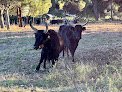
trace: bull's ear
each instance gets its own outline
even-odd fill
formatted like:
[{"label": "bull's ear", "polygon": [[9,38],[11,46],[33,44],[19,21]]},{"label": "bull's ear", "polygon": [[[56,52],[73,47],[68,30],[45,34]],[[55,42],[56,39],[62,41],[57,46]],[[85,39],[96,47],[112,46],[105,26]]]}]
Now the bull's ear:
[{"label": "bull's ear", "polygon": [[82,31],[85,31],[86,29],[86,27],[82,27]]}]

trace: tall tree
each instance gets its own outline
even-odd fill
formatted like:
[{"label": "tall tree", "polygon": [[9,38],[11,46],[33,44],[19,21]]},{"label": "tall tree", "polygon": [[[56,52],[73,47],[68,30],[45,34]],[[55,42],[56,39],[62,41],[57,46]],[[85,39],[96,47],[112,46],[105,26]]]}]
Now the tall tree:
[{"label": "tall tree", "polygon": [[4,28],[4,20],[3,16],[4,6],[2,4],[0,7],[0,22],[1,28]]},{"label": "tall tree", "polygon": [[2,10],[5,10],[5,14],[6,18],[5,16],[6,21],[7,29],[10,29],[9,14],[9,9],[14,5],[19,3],[17,2],[24,1],[22,0],[0,0],[0,4],[5,7],[1,7],[5,9]]},{"label": "tall tree", "polygon": [[[105,18],[105,16],[109,16],[113,21],[113,17],[116,13],[117,11],[118,13],[118,9],[119,5],[116,4],[116,2],[120,2],[120,0],[92,0],[93,6],[94,15],[96,20],[99,20],[101,16],[102,17]],[[121,5],[122,5],[122,4],[121,3]]]},{"label": "tall tree", "polygon": [[4,0],[5,11],[6,21],[7,29],[10,29],[10,25],[9,18],[9,6],[7,6],[7,2],[8,1]]},{"label": "tall tree", "polygon": [[71,14],[76,14],[82,11],[86,4],[87,3],[82,0],[68,0],[70,1],[66,1],[64,7],[63,5],[63,10]]},{"label": "tall tree", "polygon": [[48,13],[49,9],[52,5],[51,0],[24,0],[23,4],[28,4],[29,6],[29,15],[34,16],[41,16],[46,13]]},{"label": "tall tree", "polygon": [[21,7],[18,7],[17,10],[17,16],[19,27],[22,27],[22,22],[21,11]]},{"label": "tall tree", "polygon": [[111,20],[113,20],[113,0],[111,0]]},{"label": "tall tree", "polygon": [[98,17],[98,8],[97,4],[98,4],[97,0],[92,0],[93,8],[95,18],[98,22],[99,15]]}]

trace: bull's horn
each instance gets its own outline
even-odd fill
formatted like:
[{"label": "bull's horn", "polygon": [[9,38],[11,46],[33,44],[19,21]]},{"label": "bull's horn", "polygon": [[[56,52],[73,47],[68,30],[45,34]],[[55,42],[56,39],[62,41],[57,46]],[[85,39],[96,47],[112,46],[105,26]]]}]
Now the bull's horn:
[{"label": "bull's horn", "polygon": [[39,30],[37,29],[34,27],[33,28],[32,22],[32,18],[29,22],[30,23],[30,27],[36,32]]},{"label": "bull's horn", "polygon": [[88,22],[89,20],[89,16],[88,14],[88,18],[86,22],[87,23],[81,24],[81,26],[85,26]]}]

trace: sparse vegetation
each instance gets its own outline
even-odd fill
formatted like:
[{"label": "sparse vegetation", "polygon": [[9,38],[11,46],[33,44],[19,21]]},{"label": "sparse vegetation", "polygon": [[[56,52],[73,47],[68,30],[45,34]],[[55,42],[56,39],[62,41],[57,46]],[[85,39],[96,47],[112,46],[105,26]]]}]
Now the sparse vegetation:
[{"label": "sparse vegetation", "polygon": [[1,42],[0,40],[0,44],[6,43],[8,41],[6,40],[2,40]]},{"label": "sparse vegetation", "polygon": [[[45,70],[42,68],[43,64],[42,63],[41,68],[38,73],[34,73],[34,70],[40,58],[40,51],[42,50],[37,50],[37,51],[33,49],[34,39],[34,35],[32,30],[27,26],[26,26],[24,31],[23,28],[19,28],[17,32],[17,30],[13,30],[5,31],[0,29],[0,92],[6,92],[4,91],[11,92],[65,92],[121,92],[122,90],[122,66],[122,34],[121,30],[122,30],[121,24],[117,23],[103,23],[99,24],[90,24],[86,26],[86,30],[83,34],[78,47],[75,54],[75,60],[74,64],[71,60],[71,55],[69,58],[65,56],[63,59],[62,54],[62,52],[59,58],[59,60],[54,67],[50,67],[50,63],[47,62],[47,69]],[[56,30],[58,30],[58,26],[50,26],[50,28],[52,28]],[[41,29],[45,28],[41,26],[42,27],[36,26],[40,29]],[[17,29],[16,26],[15,29]]]}]

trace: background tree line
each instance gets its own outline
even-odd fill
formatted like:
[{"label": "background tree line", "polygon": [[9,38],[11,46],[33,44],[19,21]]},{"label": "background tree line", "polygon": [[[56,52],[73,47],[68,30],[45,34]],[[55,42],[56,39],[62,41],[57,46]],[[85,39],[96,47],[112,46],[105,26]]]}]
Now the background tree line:
[{"label": "background tree line", "polygon": [[110,20],[116,19],[120,19],[122,15],[122,0],[0,0],[0,22],[1,28],[4,28],[4,20],[6,21],[7,29],[11,28],[10,27],[10,25],[9,16],[13,16],[11,15],[17,16],[17,9],[20,8],[21,8],[22,16],[43,17],[41,16],[44,14],[49,13],[55,15],[59,17],[63,17],[64,12],[65,13],[79,15],[77,16],[83,17],[87,15],[91,15],[89,16],[97,21],[99,21],[101,19],[112,19]]}]

